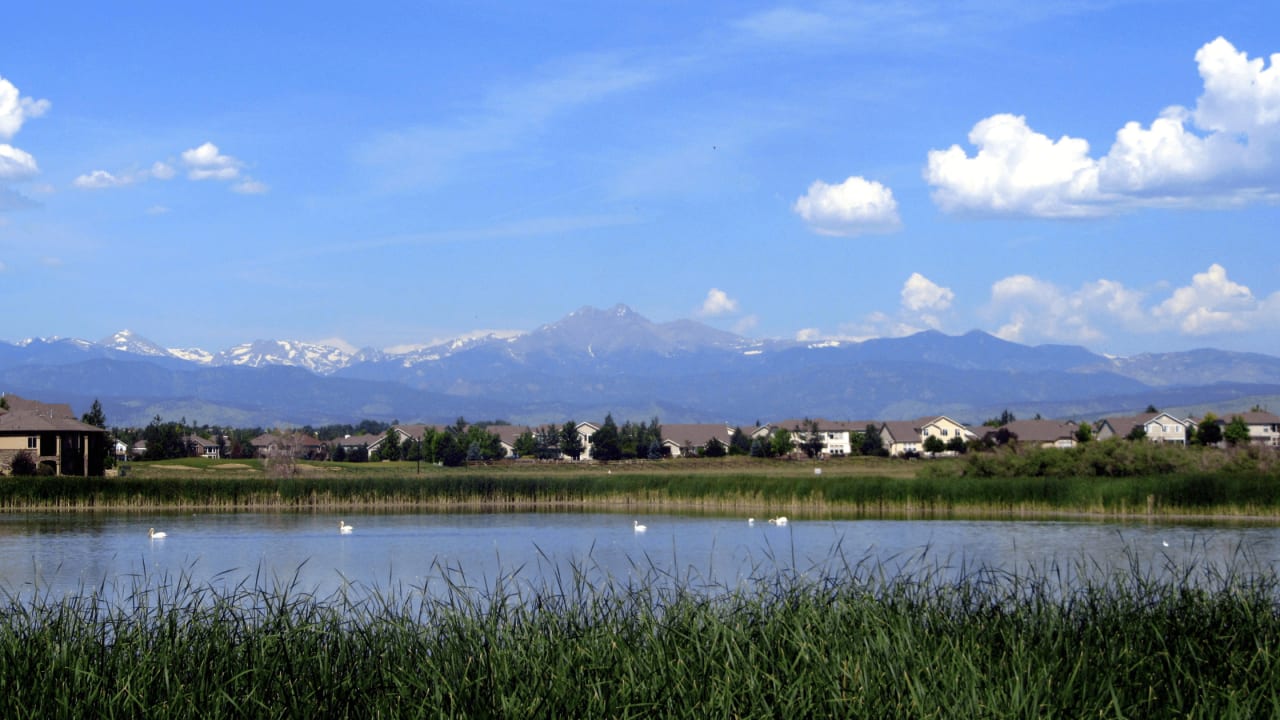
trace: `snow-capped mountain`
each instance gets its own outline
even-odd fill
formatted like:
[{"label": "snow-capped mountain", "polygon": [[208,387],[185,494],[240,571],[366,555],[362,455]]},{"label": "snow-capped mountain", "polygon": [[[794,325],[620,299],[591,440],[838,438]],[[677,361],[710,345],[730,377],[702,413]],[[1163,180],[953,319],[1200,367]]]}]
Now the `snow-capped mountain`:
[{"label": "snow-capped mountain", "polygon": [[0,344],[0,391],[90,402],[99,397],[115,420],[144,424],[158,414],[250,425],[401,418],[407,421],[448,422],[461,415],[529,422],[603,417],[606,412],[631,419],[658,416],[668,423],[802,417],[904,419],[937,412],[979,421],[1005,410],[1056,417],[1200,404],[1248,406],[1280,399],[1280,357],[1206,350],[1122,358],[1103,357],[1078,346],[1016,344],[979,331],[952,336],[931,330],[907,337],[835,343],[748,339],[690,320],[656,323],[621,305],[606,309],[585,307],[524,334],[473,334],[442,343],[356,351],[301,341],[259,340],[217,352],[163,347],[127,330],[96,343],[59,337]]},{"label": "snow-capped mountain", "polygon": [[215,354],[209,364],[215,366],[231,365],[256,368],[273,365],[300,367],[321,375],[329,375],[350,364],[352,354],[335,347],[306,342],[283,340],[258,340],[240,345]]},{"label": "snow-capped mountain", "polygon": [[99,346],[122,352],[152,357],[173,357],[172,352],[147,339],[126,329],[98,341]]}]

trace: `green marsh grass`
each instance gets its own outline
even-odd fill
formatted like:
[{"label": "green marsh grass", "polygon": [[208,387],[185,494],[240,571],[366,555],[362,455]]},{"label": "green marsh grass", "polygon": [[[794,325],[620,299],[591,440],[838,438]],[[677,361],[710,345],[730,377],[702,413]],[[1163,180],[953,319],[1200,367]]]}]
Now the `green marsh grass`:
[{"label": "green marsh grass", "polygon": [[1117,569],[1086,563],[1013,573],[902,561],[903,567],[847,560],[841,569],[816,575],[759,569],[750,582],[730,587],[655,571],[637,580],[614,581],[579,566],[535,587],[510,575],[478,589],[458,569],[442,569],[445,591],[349,588],[321,598],[289,581],[256,580],[227,586],[196,586],[184,578],[134,578],[131,586],[54,599],[35,590],[0,598],[0,715],[13,718],[126,717],[869,717],[1035,717],[1272,718],[1280,711],[1280,597],[1275,575],[1244,556],[1228,567],[1143,566],[1132,556]]},{"label": "green marsh grass", "polygon": [[296,476],[271,479],[255,461],[186,460],[131,464],[125,478],[0,478],[0,509],[73,510],[120,509],[213,509],[418,508],[441,509],[464,507],[502,510],[639,508],[696,512],[747,512],[760,516],[777,513],[803,517],[996,517],[1100,515],[1105,516],[1222,516],[1273,520],[1280,517],[1280,463],[1275,452],[1262,449],[1170,448],[1152,444],[1107,441],[1069,450],[1047,449],[974,453],[964,457],[907,461],[876,458],[852,458],[813,463],[746,459],[662,461],[612,465],[503,463],[462,468],[442,468],[411,463],[299,463]]}]

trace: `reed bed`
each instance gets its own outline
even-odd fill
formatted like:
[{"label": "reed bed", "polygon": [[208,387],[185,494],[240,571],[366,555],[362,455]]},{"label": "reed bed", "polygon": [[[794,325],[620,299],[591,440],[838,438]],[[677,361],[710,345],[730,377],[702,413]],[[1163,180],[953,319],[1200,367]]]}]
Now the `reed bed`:
[{"label": "reed bed", "polygon": [[1014,573],[907,563],[908,569],[851,561],[817,575],[764,569],[733,587],[652,571],[636,580],[616,581],[578,567],[534,588],[513,575],[477,589],[459,569],[441,569],[445,590],[348,588],[322,599],[286,579],[198,587],[180,578],[134,578],[124,594],[104,587],[57,599],[35,589],[0,599],[0,713],[5,717],[779,717],[1101,717],[1186,718],[1275,717],[1280,711],[1280,592],[1275,575],[1245,558],[1227,568],[1143,567],[1132,557],[1117,570],[1086,563]]},{"label": "reed bed", "polygon": [[147,468],[153,475],[106,478],[39,477],[25,478],[0,477],[0,510],[289,510],[338,508],[439,509],[464,508],[507,510],[610,508],[723,512],[781,513],[809,517],[1000,517],[1097,515],[1115,517],[1168,516],[1207,516],[1280,519],[1280,473],[1255,467],[1176,470],[1121,476],[1007,475],[965,472],[969,465],[925,463],[918,475],[905,477],[866,474],[861,466],[832,463],[818,476],[808,464],[771,470],[727,465],[714,472],[703,467],[687,473],[616,468],[509,471],[503,468],[433,469],[420,474],[407,467],[348,470],[349,466],[325,464],[291,478],[273,479],[261,473],[226,475],[215,469],[181,471]]}]

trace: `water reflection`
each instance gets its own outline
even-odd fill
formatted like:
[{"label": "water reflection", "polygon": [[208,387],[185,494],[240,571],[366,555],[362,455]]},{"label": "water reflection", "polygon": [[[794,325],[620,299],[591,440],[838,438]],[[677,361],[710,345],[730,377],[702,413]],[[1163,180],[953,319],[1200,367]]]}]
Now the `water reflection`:
[{"label": "water reflection", "polygon": [[[183,577],[195,584],[220,587],[290,585],[323,597],[354,588],[411,589],[429,596],[465,588],[487,594],[496,588],[537,589],[572,583],[670,582],[733,589],[781,574],[885,574],[929,572],[939,579],[957,578],[980,569],[1012,573],[1043,572],[1072,573],[1127,564],[1162,572],[1190,565],[1221,570],[1245,559],[1255,567],[1274,573],[1280,558],[1280,528],[1266,527],[1028,521],[793,520],[784,527],[738,518],[677,515],[644,515],[647,533],[634,532],[635,517],[604,513],[346,514],[241,513],[184,515],[91,514],[62,515],[12,514],[0,516],[0,592],[60,597],[97,589]],[[357,527],[350,535],[338,532],[340,518]],[[167,532],[165,539],[148,539],[148,527]]]}]

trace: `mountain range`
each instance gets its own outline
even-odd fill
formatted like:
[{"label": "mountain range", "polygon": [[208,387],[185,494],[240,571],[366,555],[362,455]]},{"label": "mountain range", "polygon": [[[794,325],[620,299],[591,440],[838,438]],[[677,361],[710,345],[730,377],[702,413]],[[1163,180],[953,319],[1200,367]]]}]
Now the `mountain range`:
[{"label": "mountain range", "polygon": [[525,334],[461,339],[395,353],[368,348],[355,352],[318,344],[283,340],[259,340],[220,351],[166,348],[127,330],[96,342],[61,338],[0,342],[0,390],[84,409],[99,398],[111,425],[143,426],[154,417],[243,427],[317,425],[373,420],[446,423],[458,418],[501,419],[520,424],[600,419],[608,412],[621,419],[749,424],[808,416],[842,420],[893,420],[940,414],[975,423],[1008,409],[1020,416],[1087,417],[1139,411],[1150,404],[1169,410],[1234,410],[1257,404],[1280,405],[1280,357],[1209,349],[1111,358],[1071,345],[1020,345],[979,331],[953,336],[934,331],[860,342],[752,340],[687,319],[656,324],[622,304],[608,309],[586,307]]}]

